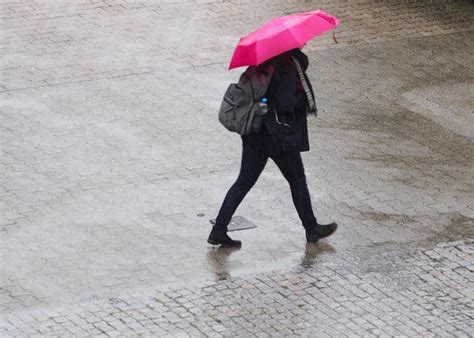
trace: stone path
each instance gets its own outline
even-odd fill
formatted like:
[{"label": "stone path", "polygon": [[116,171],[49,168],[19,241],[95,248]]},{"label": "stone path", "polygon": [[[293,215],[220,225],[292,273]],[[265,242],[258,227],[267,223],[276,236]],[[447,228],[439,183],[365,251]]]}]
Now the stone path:
[{"label": "stone path", "polygon": [[[468,1],[445,2],[287,1],[12,1],[0,4],[0,262],[0,335],[29,335],[99,334],[115,329],[123,334],[271,334],[359,334],[471,336],[472,314],[473,162],[472,134],[473,118],[473,5]],[[311,63],[309,73],[316,90],[320,117],[309,121],[312,151],[303,155],[314,206],[321,221],[337,220],[341,227],[332,238],[315,246],[307,246],[285,181],[273,163],[269,163],[260,180],[237,211],[259,227],[234,234],[245,243],[239,252],[214,250],[204,242],[225,193],[237,174],[240,161],[240,139],[222,129],[215,115],[227,83],[235,81],[242,70],[226,71],[227,63],[237,39],[271,17],[320,7],[342,19],[334,44],[331,33],[314,40],[306,48]],[[115,314],[123,309],[122,322]]]},{"label": "stone path", "polygon": [[[417,251],[403,248],[393,249],[378,248],[370,253],[381,256],[376,259],[359,261],[355,256],[350,265],[346,261],[340,265],[334,262],[320,265],[316,270],[311,268],[319,253],[316,245],[309,245],[300,266],[296,271],[284,272],[279,271],[244,279],[236,278],[200,286],[193,285],[163,292],[148,289],[98,301],[87,301],[68,306],[21,311],[6,316],[1,323],[4,331],[0,334],[24,336],[44,335],[53,336],[101,336],[139,335],[162,336],[269,336],[296,335],[319,336],[431,336],[472,336],[473,313],[472,284],[474,273],[472,262],[474,252],[472,242],[461,241],[438,245],[433,248]],[[385,266],[380,270],[380,260],[385,261]],[[221,271],[226,263],[219,262]],[[232,249],[218,249],[225,252]]]}]

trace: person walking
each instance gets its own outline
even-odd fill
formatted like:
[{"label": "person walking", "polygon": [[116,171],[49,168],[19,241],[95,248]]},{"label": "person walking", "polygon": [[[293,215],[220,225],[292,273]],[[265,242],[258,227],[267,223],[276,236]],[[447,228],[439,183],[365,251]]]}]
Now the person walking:
[{"label": "person walking", "polygon": [[313,212],[302,160],[300,152],[309,151],[307,123],[307,116],[317,114],[312,87],[305,73],[309,63],[306,55],[299,48],[278,55],[256,67],[263,72],[269,66],[273,67],[273,74],[267,90],[264,96],[267,100],[269,109],[264,118],[262,126],[258,132],[242,135],[242,156],[240,172],[237,179],[228,191],[220,209],[214,225],[208,238],[208,243],[215,245],[232,246],[241,246],[241,241],[231,239],[227,233],[227,228],[236,210],[246,195],[256,182],[270,157],[273,160],[289,184],[294,205],[304,228],[308,242],[315,242],[332,234],[337,230],[337,223],[319,224]]}]

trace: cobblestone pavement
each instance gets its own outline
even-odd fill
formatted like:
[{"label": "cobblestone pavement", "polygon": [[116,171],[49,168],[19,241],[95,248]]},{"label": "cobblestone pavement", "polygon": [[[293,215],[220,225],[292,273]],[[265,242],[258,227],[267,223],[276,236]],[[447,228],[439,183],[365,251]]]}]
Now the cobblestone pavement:
[{"label": "cobblestone pavement", "polygon": [[[236,335],[379,335],[472,336],[473,316],[473,137],[473,5],[468,1],[203,1],[130,1],[122,0],[60,1],[2,1],[0,7],[0,241],[0,336],[105,334]],[[239,251],[217,250],[205,244],[210,226],[207,220],[214,217],[225,193],[236,176],[240,161],[240,139],[222,129],[215,115],[227,83],[236,80],[241,70],[226,71],[227,63],[238,38],[275,15],[321,8],[342,19],[334,42],[330,34],[315,39],[306,49],[311,61],[309,72],[317,94],[320,118],[309,120],[312,151],[303,155],[314,206],[320,221],[337,220],[341,227],[332,238],[316,245],[307,245],[286,183],[272,162],[237,212],[257,224],[258,228],[234,234],[244,245]]]},{"label": "cobblestone pavement", "polygon": [[97,301],[87,301],[67,306],[16,312],[5,316],[1,323],[5,334],[25,336],[42,335],[67,336],[105,335],[210,336],[214,335],[245,336],[305,335],[318,336],[345,336],[349,333],[356,336],[404,335],[413,336],[469,336],[474,333],[472,326],[473,304],[472,289],[468,289],[474,278],[472,266],[473,250],[472,242],[459,241],[420,251],[379,248],[370,253],[387,258],[389,262],[382,270],[378,259],[360,261],[353,259],[340,265],[334,262],[322,264],[316,269],[309,268],[320,253],[314,245],[308,245],[299,270],[294,272],[273,272],[246,279],[235,278],[218,283],[167,290],[163,292],[144,290]]}]

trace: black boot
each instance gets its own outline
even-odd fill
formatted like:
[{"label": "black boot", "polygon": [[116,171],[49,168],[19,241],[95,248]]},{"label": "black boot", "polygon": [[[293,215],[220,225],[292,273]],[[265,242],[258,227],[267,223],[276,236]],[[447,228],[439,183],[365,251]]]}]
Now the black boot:
[{"label": "black boot", "polygon": [[207,241],[209,244],[226,246],[227,247],[232,247],[241,246],[241,241],[236,240],[232,240],[227,234],[227,231],[218,227],[214,226],[211,232]]},{"label": "black boot", "polygon": [[306,232],[306,237],[307,241],[313,243],[318,241],[318,240],[329,236],[335,232],[337,228],[337,224],[333,222],[333,223],[322,225],[324,224],[317,224],[314,226],[307,228],[305,228]]}]

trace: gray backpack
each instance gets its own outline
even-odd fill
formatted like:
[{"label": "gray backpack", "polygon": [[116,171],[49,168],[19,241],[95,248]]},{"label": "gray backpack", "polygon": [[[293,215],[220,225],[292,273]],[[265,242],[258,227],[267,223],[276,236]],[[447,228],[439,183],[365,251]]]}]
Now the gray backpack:
[{"label": "gray backpack", "polygon": [[219,112],[219,121],[230,131],[243,135],[258,132],[262,124],[265,112],[261,111],[259,103],[261,98],[267,90],[274,70],[272,64],[265,67],[260,67],[250,66],[240,77],[239,82],[230,84],[225,93]]}]

